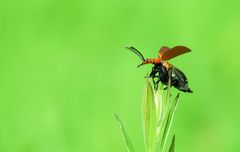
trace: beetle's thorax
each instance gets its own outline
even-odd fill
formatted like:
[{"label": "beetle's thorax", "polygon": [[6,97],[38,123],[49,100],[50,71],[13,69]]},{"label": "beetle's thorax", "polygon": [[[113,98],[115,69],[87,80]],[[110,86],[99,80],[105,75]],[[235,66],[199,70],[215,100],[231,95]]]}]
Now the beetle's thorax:
[{"label": "beetle's thorax", "polygon": [[145,59],[147,60],[143,61],[143,64],[157,64],[161,62],[161,59],[159,58],[148,58],[150,59]]}]

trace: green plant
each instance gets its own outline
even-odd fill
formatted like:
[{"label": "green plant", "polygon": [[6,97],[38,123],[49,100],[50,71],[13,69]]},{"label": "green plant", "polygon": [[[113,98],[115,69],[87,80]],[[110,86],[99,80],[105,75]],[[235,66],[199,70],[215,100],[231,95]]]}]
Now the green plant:
[{"label": "green plant", "polygon": [[[147,79],[145,87],[145,91],[143,101],[143,120],[144,138],[145,142],[146,152],[164,152],[166,148],[167,141],[169,137],[170,133],[170,130],[172,126],[172,123],[177,106],[179,97],[179,92],[173,101],[170,100],[170,86],[168,85],[166,90],[164,90],[162,86],[158,89],[157,90],[153,89],[153,88],[148,79]],[[130,139],[122,122],[117,114],[115,114],[115,115],[121,126],[128,152],[134,152],[134,149]],[[175,134],[172,138],[172,141],[169,147],[168,151],[170,152],[174,152],[175,150]]]}]

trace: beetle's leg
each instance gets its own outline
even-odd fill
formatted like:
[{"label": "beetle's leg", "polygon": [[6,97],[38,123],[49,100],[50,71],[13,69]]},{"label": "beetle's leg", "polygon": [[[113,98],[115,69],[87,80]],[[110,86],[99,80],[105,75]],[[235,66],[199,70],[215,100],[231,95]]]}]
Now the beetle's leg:
[{"label": "beetle's leg", "polygon": [[155,79],[153,77],[152,80],[155,87],[156,84]]},{"label": "beetle's leg", "polygon": [[158,89],[158,85],[160,81],[160,80],[157,75],[156,77],[155,75],[155,79],[157,77],[158,79],[157,78],[156,82],[154,78],[151,79],[153,79],[154,89],[157,90]]},{"label": "beetle's leg", "polygon": [[156,91],[158,89],[158,85],[161,80],[160,81],[160,76],[158,74],[156,77],[156,73],[155,75],[155,79],[157,77],[157,80],[155,82],[154,87]]},{"label": "beetle's leg", "polygon": [[158,89],[158,85],[160,81],[160,79],[158,79],[155,83],[154,87],[156,91]]}]

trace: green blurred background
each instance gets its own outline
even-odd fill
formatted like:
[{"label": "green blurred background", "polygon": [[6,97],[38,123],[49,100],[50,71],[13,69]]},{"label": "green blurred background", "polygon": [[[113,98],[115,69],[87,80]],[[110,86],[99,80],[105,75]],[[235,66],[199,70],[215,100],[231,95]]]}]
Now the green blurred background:
[{"label": "green blurred background", "polygon": [[240,72],[240,35],[240,2],[236,0],[221,1],[217,0],[203,0],[199,1],[185,0],[176,1],[172,0],[101,0],[64,0],[0,0],[0,101],[0,152],[121,152],[125,151],[124,141],[118,124],[114,116],[114,112],[118,112],[126,127],[137,151],[144,152],[144,147],[141,117],[141,104],[145,81],[143,77],[151,70],[150,65],[139,68],[135,67],[141,62],[135,55],[124,48],[126,46],[134,46],[143,52],[146,57],[156,57],[159,49],[163,45],[171,47],[178,45],[185,45],[192,49],[192,52],[172,60],[173,64],[182,70],[188,76],[190,88],[195,92],[191,94],[181,93],[180,102],[174,123],[176,135],[177,152],[233,152],[240,151],[240,112],[239,108],[240,84],[239,76]]}]

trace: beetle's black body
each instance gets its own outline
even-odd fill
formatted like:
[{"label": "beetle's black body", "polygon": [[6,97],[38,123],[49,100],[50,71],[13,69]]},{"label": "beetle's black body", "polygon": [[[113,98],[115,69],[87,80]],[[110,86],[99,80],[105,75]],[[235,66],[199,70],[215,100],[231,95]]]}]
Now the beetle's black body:
[{"label": "beetle's black body", "polygon": [[[154,65],[150,74],[149,77],[152,78],[154,84],[155,90],[158,86],[159,81],[160,82],[165,85],[168,85],[169,79],[171,82],[170,81],[172,87],[173,86],[181,91],[186,92],[192,93],[192,91],[188,86],[188,81],[186,77],[183,72],[178,69],[175,67],[170,67],[167,71],[167,68],[162,65],[164,64],[161,63],[157,63],[159,64]],[[156,82],[155,79],[155,78],[157,78]]]}]

